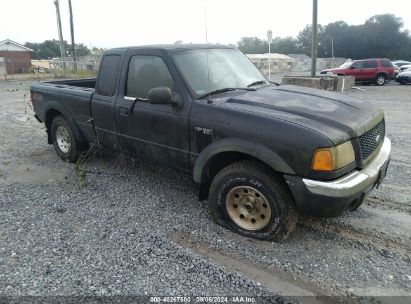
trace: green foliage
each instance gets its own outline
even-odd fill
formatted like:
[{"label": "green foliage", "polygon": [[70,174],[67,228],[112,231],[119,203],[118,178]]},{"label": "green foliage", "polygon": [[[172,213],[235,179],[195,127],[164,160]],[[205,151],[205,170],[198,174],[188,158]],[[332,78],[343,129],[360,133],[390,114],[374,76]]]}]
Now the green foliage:
[{"label": "green foliage", "polygon": [[259,39],[260,38],[254,37],[243,37],[238,43],[238,47],[243,53],[248,54],[260,54],[268,52],[268,46],[267,42]]},{"label": "green foliage", "polygon": [[103,53],[107,50],[106,48],[102,48],[94,47],[91,49],[91,53],[93,56],[100,57],[104,54]]},{"label": "green foliage", "polygon": [[[356,59],[376,57],[382,57],[392,59],[398,59],[411,60],[411,38],[408,31],[403,30],[403,24],[402,19],[389,14],[371,16],[363,25],[349,25],[343,21],[339,21],[327,24],[326,26],[318,25],[318,47],[317,49],[318,57],[332,57],[332,43],[334,47],[334,56],[348,58]],[[289,37],[285,38],[275,38],[271,45],[272,52],[285,54],[300,53],[311,56],[311,25],[307,25],[298,35],[296,38]],[[250,54],[268,53],[268,42],[254,37],[244,37],[238,43],[238,47],[242,52]]]},{"label": "green foliage", "polygon": [[[60,44],[58,40],[52,39],[54,40],[47,40],[41,43],[37,43],[25,42],[25,46],[33,50],[32,55],[32,59],[46,59],[60,57]],[[90,49],[85,45],[81,43],[76,44],[76,56],[83,56],[90,55],[91,53]],[[67,41],[63,41],[66,53],[65,56],[68,57],[72,57],[71,50],[71,45],[68,44]]]},{"label": "green foliage", "polygon": [[[91,54],[91,52],[89,48],[85,45],[82,43],[80,43],[75,45],[76,49],[76,55],[77,57],[82,56],[86,56]],[[70,55],[71,57],[71,54]]]}]

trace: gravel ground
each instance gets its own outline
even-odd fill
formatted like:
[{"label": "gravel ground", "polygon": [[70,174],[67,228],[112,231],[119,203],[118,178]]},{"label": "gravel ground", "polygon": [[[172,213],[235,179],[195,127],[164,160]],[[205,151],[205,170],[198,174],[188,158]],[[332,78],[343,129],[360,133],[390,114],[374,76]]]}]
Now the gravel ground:
[{"label": "gravel ground", "polygon": [[169,169],[156,167],[119,155],[96,153],[80,166],[86,177],[85,187],[75,172],[75,165],[60,162],[51,145],[47,145],[44,129],[32,116],[28,103],[28,89],[31,82],[0,82],[0,296],[33,295],[37,296],[122,295],[159,295],[168,296],[195,295],[219,295],[268,296],[263,300],[282,303],[287,300],[301,302],[311,301],[313,297],[298,297],[317,295],[350,296],[411,296],[411,265],[410,260],[411,238],[411,160],[411,86],[388,85],[383,87],[367,86],[343,93],[367,100],[383,108],[386,112],[387,132],[393,143],[392,161],[384,184],[376,190],[359,210],[334,219],[323,220],[302,217],[296,230],[287,242],[279,244],[244,238],[214,224],[206,202],[197,202],[197,189],[191,178]]}]

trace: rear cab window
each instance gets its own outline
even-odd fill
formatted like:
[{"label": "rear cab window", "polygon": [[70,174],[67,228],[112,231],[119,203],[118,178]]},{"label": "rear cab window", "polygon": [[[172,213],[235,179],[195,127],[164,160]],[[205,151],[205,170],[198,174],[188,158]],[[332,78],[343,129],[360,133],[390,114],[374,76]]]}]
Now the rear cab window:
[{"label": "rear cab window", "polygon": [[120,61],[120,55],[105,55],[102,60],[100,67],[99,73],[97,79],[96,90],[96,94],[104,96],[113,96],[115,92],[116,87],[117,73]]}]

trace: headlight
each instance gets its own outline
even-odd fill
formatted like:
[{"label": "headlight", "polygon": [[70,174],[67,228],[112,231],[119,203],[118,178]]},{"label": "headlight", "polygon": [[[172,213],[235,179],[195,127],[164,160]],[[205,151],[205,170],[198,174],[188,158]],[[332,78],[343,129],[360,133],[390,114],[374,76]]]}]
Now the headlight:
[{"label": "headlight", "polygon": [[317,171],[331,171],[342,168],[350,164],[355,161],[355,155],[353,147],[350,141],[348,141],[335,147],[327,148],[321,148],[314,151],[312,162],[311,169]]}]

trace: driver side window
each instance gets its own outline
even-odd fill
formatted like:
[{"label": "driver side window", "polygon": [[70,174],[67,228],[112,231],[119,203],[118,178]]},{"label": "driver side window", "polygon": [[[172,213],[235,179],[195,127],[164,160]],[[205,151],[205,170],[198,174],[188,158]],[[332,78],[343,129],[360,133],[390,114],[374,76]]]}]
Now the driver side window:
[{"label": "driver side window", "polygon": [[153,88],[160,87],[169,87],[173,92],[174,84],[173,79],[167,67],[162,58],[155,56],[136,55],[131,57],[129,65],[128,75],[127,79],[126,96],[135,97],[145,99],[147,99],[149,91]]}]

